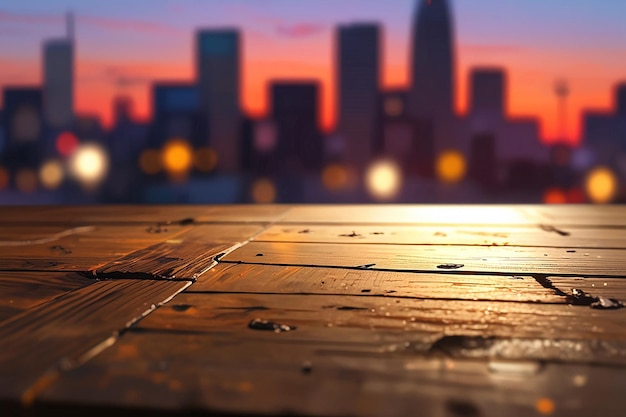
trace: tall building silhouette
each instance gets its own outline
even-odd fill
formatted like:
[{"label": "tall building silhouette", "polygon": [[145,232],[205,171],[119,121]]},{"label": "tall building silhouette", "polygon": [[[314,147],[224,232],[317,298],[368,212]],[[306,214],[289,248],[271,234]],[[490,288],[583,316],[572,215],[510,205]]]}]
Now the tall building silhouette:
[{"label": "tall building silhouette", "polygon": [[321,164],[322,152],[322,139],[318,124],[319,120],[319,83],[315,81],[286,81],[271,83],[271,117],[275,124],[277,138],[276,151],[276,168],[284,173],[295,173],[318,170]]},{"label": "tall building silhouette", "polygon": [[4,108],[3,115],[7,148],[4,154],[6,165],[10,168],[20,168],[27,165],[34,166],[39,162],[41,147],[41,139],[43,131],[42,92],[40,88],[34,87],[13,87],[4,89],[3,98]]},{"label": "tall building silhouette", "polygon": [[497,68],[476,68],[471,71],[470,80],[470,94],[469,113],[474,116],[498,121],[503,119],[506,114],[506,83],[504,70]]},{"label": "tall building silhouette", "polygon": [[74,121],[74,98],[74,42],[73,37],[74,27],[73,14],[67,14],[67,34],[65,38],[48,40],[44,43],[43,50],[43,102],[45,121],[49,127],[56,130],[71,127]]},{"label": "tall building silhouette", "polygon": [[378,109],[381,59],[380,36],[380,27],[376,24],[353,24],[337,28],[337,44],[336,63],[338,90],[338,107],[339,111],[338,132],[343,138],[347,160],[359,166],[364,166],[372,156],[379,130]]},{"label": "tall building silhouette", "polygon": [[160,148],[170,139],[182,139],[197,147],[206,146],[206,117],[202,109],[199,89],[196,85],[182,82],[158,82],[152,86],[152,109],[153,119],[150,143],[153,148]]},{"label": "tall building silhouette", "polygon": [[452,17],[447,0],[419,0],[413,23],[410,56],[411,67],[410,71],[411,87],[409,94],[409,115],[415,119],[428,120],[433,122],[435,138],[435,146],[438,151],[458,146],[456,134],[454,127],[455,67],[455,54],[454,35]]},{"label": "tall building silhouette", "polygon": [[240,90],[241,47],[240,34],[236,29],[225,29],[223,30],[202,30],[197,33],[196,42],[196,58],[197,80],[199,85],[201,110],[206,118],[208,142],[218,155],[218,170],[225,172],[236,172],[240,167],[240,132],[242,121],[239,102]]}]

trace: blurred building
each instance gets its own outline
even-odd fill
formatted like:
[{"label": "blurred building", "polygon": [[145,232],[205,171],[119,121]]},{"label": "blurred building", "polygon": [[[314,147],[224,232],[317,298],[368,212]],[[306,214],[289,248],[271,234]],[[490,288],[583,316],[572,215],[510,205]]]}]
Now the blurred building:
[{"label": "blurred building", "polygon": [[239,100],[241,84],[241,47],[240,34],[238,30],[202,30],[197,33],[196,44],[196,68],[201,110],[203,115],[206,119],[208,144],[216,151],[218,159],[218,170],[225,172],[237,172],[241,167],[240,154],[240,142],[242,122]]},{"label": "blurred building", "polygon": [[73,15],[67,14],[67,38],[50,40],[44,42],[43,51],[43,105],[46,125],[53,130],[70,128],[74,121],[73,97],[74,93],[74,53],[73,30]]},{"label": "blurred building", "polygon": [[271,84],[271,117],[276,136],[276,162],[275,169],[282,173],[300,173],[320,170],[321,166],[323,148],[322,137],[319,127],[319,85],[317,81],[288,82],[275,82]]},{"label": "blurred building", "polygon": [[506,90],[505,73],[503,69],[499,68],[476,68],[471,70],[470,79],[470,93],[469,114],[473,121],[473,128],[476,130],[489,130],[499,125],[503,120],[506,114]]},{"label": "blurred building", "polygon": [[413,119],[431,121],[434,129],[436,153],[453,148],[460,148],[464,151],[467,145],[460,141],[454,110],[455,88],[455,49],[453,24],[449,5],[447,0],[420,0],[416,12],[413,23],[410,56],[411,65],[410,72],[411,87],[408,95],[409,114]]},{"label": "blurred building", "polygon": [[626,153],[626,82],[616,85],[614,92],[614,110],[608,112],[586,111],[583,115],[583,145],[595,154],[598,162],[609,163],[621,153]]},{"label": "blurred building", "polygon": [[39,162],[40,157],[41,139],[44,130],[42,92],[40,88],[34,87],[12,87],[4,89],[3,100],[4,105],[3,118],[3,124],[5,128],[6,145],[4,155],[5,165],[10,168],[20,168],[24,166],[35,167]]},{"label": "blurred building", "polygon": [[176,82],[160,82],[154,84],[152,90],[152,108],[153,120],[149,143],[152,148],[159,149],[170,139],[182,139],[196,147],[206,146],[206,118],[201,106],[200,90],[195,84]]},{"label": "blurred building", "polygon": [[380,27],[376,24],[355,24],[339,27],[337,31],[337,47],[336,62],[339,118],[337,132],[345,143],[345,153],[347,161],[359,167],[364,167],[374,154],[377,138],[380,134],[380,125],[378,116],[379,88],[381,69]]}]

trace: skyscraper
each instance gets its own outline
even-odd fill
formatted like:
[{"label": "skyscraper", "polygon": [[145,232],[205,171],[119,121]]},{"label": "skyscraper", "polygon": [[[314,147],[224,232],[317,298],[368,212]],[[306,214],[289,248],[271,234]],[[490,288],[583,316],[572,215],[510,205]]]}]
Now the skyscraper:
[{"label": "skyscraper", "polygon": [[201,110],[206,120],[208,131],[208,143],[217,152],[218,163],[218,170],[225,172],[236,172],[240,166],[240,131],[242,122],[239,103],[240,87],[240,62],[241,48],[239,31],[234,30],[202,30],[197,33],[196,45],[197,63],[196,61],[197,77],[200,93]]},{"label": "skyscraper", "polygon": [[56,129],[62,129],[70,127],[74,120],[73,100],[74,64],[73,16],[68,13],[67,20],[67,38],[49,40],[44,43],[43,50],[43,100],[45,120],[49,127]]},{"label": "skyscraper", "polygon": [[410,60],[411,64],[410,76],[412,85],[409,94],[409,115],[415,119],[430,120],[434,125],[435,145],[437,151],[457,146],[454,126],[455,68],[455,53],[453,27],[452,19],[447,0],[419,0],[413,24]]},{"label": "skyscraper", "polygon": [[506,106],[506,86],[505,75],[503,70],[499,68],[476,68],[471,71],[470,89],[471,88],[469,108],[470,114],[483,113],[491,117],[495,117],[504,118],[506,113],[505,104]]},{"label": "skyscraper", "polygon": [[337,72],[339,117],[338,132],[343,138],[347,159],[358,166],[363,166],[371,157],[379,130],[377,117],[378,111],[380,72],[380,30],[377,24],[355,24],[339,27],[337,33]]},{"label": "skyscraper", "polygon": [[272,118],[275,124],[277,136],[276,155],[277,169],[285,173],[296,173],[306,171],[318,170],[321,164],[322,150],[321,136],[318,124],[319,118],[319,84],[315,81],[304,81],[296,82],[291,81],[287,82],[274,82],[271,86],[271,102]]}]

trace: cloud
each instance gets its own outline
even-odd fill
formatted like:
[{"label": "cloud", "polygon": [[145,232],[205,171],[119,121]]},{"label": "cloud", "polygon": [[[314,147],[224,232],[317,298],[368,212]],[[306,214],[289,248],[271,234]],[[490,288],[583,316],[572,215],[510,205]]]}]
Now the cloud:
[{"label": "cloud", "polygon": [[278,34],[282,36],[293,37],[303,37],[316,35],[324,30],[325,26],[320,24],[314,23],[300,22],[302,23],[289,24],[280,24],[276,26],[276,30]]}]

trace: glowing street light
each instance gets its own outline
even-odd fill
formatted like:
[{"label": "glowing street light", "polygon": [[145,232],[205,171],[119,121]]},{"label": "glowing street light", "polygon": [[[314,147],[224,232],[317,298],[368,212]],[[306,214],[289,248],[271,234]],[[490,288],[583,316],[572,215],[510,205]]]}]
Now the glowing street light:
[{"label": "glowing street light", "polygon": [[388,160],[382,160],[372,164],[368,169],[366,173],[365,180],[366,186],[368,190],[376,199],[383,200],[387,200],[396,196],[400,190],[402,182],[402,175],[399,167],[394,161]]},{"label": "glowing street light", "polygon": [[182,139],[173,139],[166,143],[162,152],[162,163],[165,169],[172,177],[179,178],[184,178],[190,169],[193,163],[193,150],[188,142]]},{"label": "glowing street light", "polygon": [[592,202],[601,204],[605,203],[609,203],[614,199],[618,189],[618,180],[612,169],[602,166],[600,166],[589,172],[585,181],[585,187],[587,194]]},{"label": "glowing street light", "polygon": [[72,156],[69,163],[69,168],[72,176],[88,187],[94,186],[101,182],[107,174],[108,168],[108,157],[106,152],[103,148],[96,144],[86,144],[79,147]]},{"label": "glowing street light", "polygon": [[448,150],[439,155],[436,162],[436,173],[439,180],[448,183],[455,183],[461,181],[464,177],[466,173],[466,161],[463,155],[459,152],[455,150]]},{"label": "glowing street light", "polygon": [[59,187],[63,181],[65,175],[63,166],[61,162],[53,159],[48,161],[41,166],[39,173],[39,179],[41,183],[44,187],[48,189],[53,190]]}]

